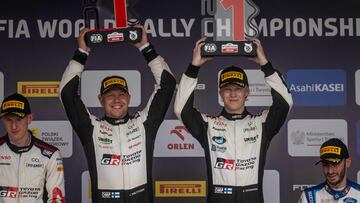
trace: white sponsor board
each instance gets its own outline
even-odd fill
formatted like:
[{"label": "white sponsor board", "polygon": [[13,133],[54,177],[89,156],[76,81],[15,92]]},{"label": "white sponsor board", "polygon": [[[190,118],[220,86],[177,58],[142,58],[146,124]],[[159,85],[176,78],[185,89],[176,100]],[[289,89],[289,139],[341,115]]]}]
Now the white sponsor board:
[{"label": "white sponsor board", "polygon": [[318,157],[320,147],[323,143],[329,139],[334,138],[340,138],[347,146],[348,138],[347,122],[342,119],[293,119],[288,122],[288,152],[290,156],[296,157],[309,156]]},{"label": "white sponsor board", "polygon": [[101,82],[105,77],[114,75],[121,76],[125,78],[128,84],[129,93],[131,96],[129,107],[138,107],[141,103],[141,75],[139,71],[135,70],[123,70],[119,71],[83,71],[81,78],[81,98],[84,103],[86,107],[102,107],[98,99],[98,96],[100,92]]},{"label": "white sponsor board", "polygon": [[[269,85],[265,83],[264,73],[260,70],[244,70],[247,76],[249,84],[249,87],[250,93],[245,103],[246,106],[271,106],[272,102],[271,91],[271,89]],[[221,106],[223,106],[224,105],[222,100],[219,94],[218,95],[218,101]],[[218,79],[220,76],[221,71],[218,72],[218,73]]]},{"label": "white sponsor board", "polygon": [[3,100],[4,96],[4,76],[2,72],[0,72],[0,104]]},{"label": "white sponsor board", "polygon": [[265,170],[264,172],[263,187],[264,197],[265,203],[279,203],[280,201],[280,176],[278,171],[276,170]]},{"label": "white sponsor board", "polygon": [[355,92],[357,106],[358,104],[360,107],[360,70],[357,70],[355,73]]},{"label": "white sponsor board", "polygon": [[195,139],[192,136],[184,126],[179,120],[164,120],[159,129],[155,142],[154,157],[204,157],[204,152],[199,142]]},{"label": "white sponsor board", "polygon": [[81,195],[82,203],[92,203],[91,192],[91,182],[90,178],[89,171],[84,171],[81,176]]},{"label": "white sponsor board", "polygon": [[36,137],[47,143],[52,145],[56,147],[60,150],[61,156],[64,158],[68,158],[72,156],[73,150],[73,133],[71,125],[69,121],[34,121],[30,124],[29,128],[33,133],[35,137]]}]

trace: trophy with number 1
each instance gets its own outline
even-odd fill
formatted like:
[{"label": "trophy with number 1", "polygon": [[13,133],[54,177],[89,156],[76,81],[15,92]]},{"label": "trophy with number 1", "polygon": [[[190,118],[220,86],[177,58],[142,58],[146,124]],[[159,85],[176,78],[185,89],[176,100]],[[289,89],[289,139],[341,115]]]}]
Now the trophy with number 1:
[{"label": "trophy with number 1", "polygon": [[[91,20],[95,20],[95,29],[90,31],[86,33],[85,38],[86,43],[90,46],[128,42],[135,43],[140,41],[142,36],[142,32],[141,28],[133,27],[131,26],[138,24],[140,19],[139,18],[132,9],[133,4],[134,5],[135,1],[127,0],[114,0],[110,7],[113,7],[114,12],[115,24],[115,28],[100,28],[99,16],[98,7],[97,9],[98,0],[84,0],[84,4],[87,6],[84,9],[84,13],[85,27],[90,27],[91,23]],[[111,0],[106,0],[109,1],[111,4]]]},{"label": "trophy with number 1", "polygon": [[[203,0],[202,6],[209,6],[206,8],[214,8],[212,9],[207,9],[209,14],[215,18],[209,18],[204,21],[203,28],[203,36],[205,35],[206,25],[213,25],[213,39],[208,39],[203,47],[201,51],[202,56],[256,56],[256,45],[250,40],[257,37],[259,32],[255,24],[254,18],[259,14],[259,8],[250,0]],[[202,11],[207,10],[203,8]]]}]

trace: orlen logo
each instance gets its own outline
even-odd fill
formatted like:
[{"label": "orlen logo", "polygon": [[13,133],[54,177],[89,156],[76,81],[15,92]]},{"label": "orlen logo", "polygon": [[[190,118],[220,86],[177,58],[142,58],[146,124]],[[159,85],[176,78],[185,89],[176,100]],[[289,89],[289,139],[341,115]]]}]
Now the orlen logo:
[{"label": "orlen logo", "polygon": [[185,140],[185,137],[182,133],[182,131],[186,131],[184,132],[189,133],[188,129],[184,126],[176,126],[173,130],[172,129],[170,133],[173,134],[175,134],[177,136],[183,141]]},{"label": "orlen logo", "polygon": [[287,75],[288,87],[291,92],[296,106],[342,106],[346,104],[347,98],[347,85],[346,72],[341,69],[297,69],[293,70],[290,70]]},{"label": "orlen logo", "polygon": [[234,169],[235,161],[235,160],[224,159],[222,158],[217,158],[216,165],[215,163],[215,168],[220,169],[232,170]]},{"label": "orlen logo", "polygon": [[[171,150],[194,150],[195,148],[195,144],[193,143],[169,143],[167,147]],[[191,134],[185,126],[175,126],[175,128],[171,130],[170,134],[174,135],[184,142],[185,142],[185,136],[183,133]]]},{"label": "orlen logo", "polygon": [[18,93],[22,94],[27,97],[58,97],[59,95],[59,83],[61,82],[53,81],[40,81],[38,82],[19,82],[17,83],[18,87],[17,89]]},{"label": "orlen logo", "polygon": [[103,157],[101,161],[101,165],[116,165],[116,166],[120,165],[120,163],[121,155],[107,154],[103,154]]},{"label": "orlen logo", "polygon": [[18,188],[16,187],[8,187],[0,186],[0,197],[12,198],[16,198],[18,190]]}]

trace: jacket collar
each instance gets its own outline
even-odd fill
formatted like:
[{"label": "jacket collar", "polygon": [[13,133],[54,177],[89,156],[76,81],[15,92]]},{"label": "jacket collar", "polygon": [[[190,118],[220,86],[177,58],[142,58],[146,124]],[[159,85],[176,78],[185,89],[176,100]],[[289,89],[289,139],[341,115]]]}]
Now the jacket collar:
[{"label": "jacket collar", "polygon": [[113,125],[118,125],[122,124],[127,123],[129,119],[129,115],[127,113],[126,116],[120,119],[117,119],[106,116],[105,115],[102,119],[107,121],[108,122]]},{"label": "jacket collar", "polygon": [[244,119],[248,114],[249,116],[249,113],[245,107],[244,111],[240,114],[234,114],[226,112],[225,108],[224,107],[220,115],[225,117],[226,119],[231,120],[239,120]]},{"label": "jacket collar", "polygon": [[30,151],[30,150],[34,144],[34,141],[33,136],[31,132],[31,131],[28,130],[29,134],[27,135],[30,136],[30,142],[28,146],[20,147],[17,146],[11,143],[9,137],[7,133],[5,139],[7,144],[12,151],[19,154],[22,153]]}]

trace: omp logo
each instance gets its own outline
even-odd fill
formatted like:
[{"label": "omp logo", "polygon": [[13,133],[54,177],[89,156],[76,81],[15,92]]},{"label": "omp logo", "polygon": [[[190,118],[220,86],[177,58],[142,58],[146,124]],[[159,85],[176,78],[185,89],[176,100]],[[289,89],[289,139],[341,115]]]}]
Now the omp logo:
[{"label": "omp logo", "polygon": [[121,155],[107,154],[103,154],[103,157],[101,161],[101,165],[116,165],[116,166],[120,165],[120,163]]},{"label": "omp logo", "polygon": [[357,106],[358,104],[360,107],[360,69],[356,71],[355,74],[355,94]]},{"label": "omp logo", "polygon": [[234,166],[235,160],[224,159],[222,158],[217,158],[217,160],[214,168],[220,169],[233,170],[234,168]]},{"label": "omp logo", "polygon": [[9,100],[11,101],[4,102],[2,106],[2,109],[5,110],[9,108],[13,108],[24,109],[24,102],[22,102],[14,100]]},{"label": "omp logo", "polygon": [[61,82],[55,81],[40,81],[36,82],[18,82],[17,85],[17,89],[18,93],[22,94],[27,97],[58,97],[59,95],[59,83]]},{"label": "omp logo", "polygon": [[206,195],[206,182],[204,181],[156,181],[155,186],[155,191],[156,197],[205,197]]},{"label": "omp logo", "polygon": [[293,70],[290,70],[287,75],[288,86],[291,92],[296,106],[342,106],[346,104],[347,98],[347,85],[346,72],[341,69],[297,69]]},{"label": "omp logo", "polygon": [[189,132],[185,126],[174,126],[176,127],[172,130],[171,131],[171,132],[169,133],[174,134],[179,137],[182,141],[185,141],[185,137],[182,133],[184,130],[186,133],[190,133]]},{"label": "omp logo", "polygon": [[17,196],[18,188],[16,187],[8,187],[0,186],[0,197],[12,198],[16,198]]}]

